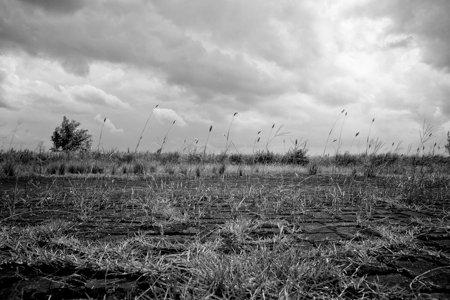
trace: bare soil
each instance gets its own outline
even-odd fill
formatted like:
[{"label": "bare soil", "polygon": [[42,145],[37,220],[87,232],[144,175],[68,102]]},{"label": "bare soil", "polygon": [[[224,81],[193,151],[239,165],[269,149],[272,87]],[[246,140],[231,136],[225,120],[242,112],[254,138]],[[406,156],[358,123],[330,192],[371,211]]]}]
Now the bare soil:
[{"label": "bare soil", "polygon": [[[222,249],[224,254],[243,250],[259,242],[281,234],[291,241],[292,246],[306,251],[332,245],[343,245],[349,241],[375,240],[384,234],[375,228],[380,225],[398,226],[416,228],[414,245],[397,249],[383,248],[373,252],[367,264],[347,264],[342,273],[386,286],[390,286],[404,291],[405,298],[450,299],[450,232],[447,226],[425,226],[423,222],[434,224],[448,220],[449,201],[423,201],[421,205],[400,205],[402,196],[386,178],[355,178],[350,182],[347,176],[312,176],[293,174],[280,175],[261,175],[226,177],[196,178],[187,179],[179,176],[165,176],[129,179],[101,177],[48,177],[1,179],[0,187],[1,205],[0,224],[3,229],[47,224],[51,220],[64,220],[72,224],[65,234],[83,240],[111,242],[125,240],[139,234],[152,241],[153,246],[142,250],[141,255],[171,256],[187,251],[185,245],[195,239],[206,242],[225,237],[220,230],[228,222],[235,220],[255,221],[260,224],[247,233],[252,238],[238,244],[231,242]],[[31,264],[18,259],[13,248],[5,244],[0,250],[0,299],[95,299],[133,299],[150,288],[151,276],[145,273],[80,267],[64,264]],[[170,199],[170,206],[180,215],[190,216],[175,222],[148,205],[153,198]],[[357,196],[368,187],[373,193],[372,207],[365,208]],[[43,238],[41,247],[57,251],[59,246]],[[66,248],[67,255],[84,256],[75,249]]]}]

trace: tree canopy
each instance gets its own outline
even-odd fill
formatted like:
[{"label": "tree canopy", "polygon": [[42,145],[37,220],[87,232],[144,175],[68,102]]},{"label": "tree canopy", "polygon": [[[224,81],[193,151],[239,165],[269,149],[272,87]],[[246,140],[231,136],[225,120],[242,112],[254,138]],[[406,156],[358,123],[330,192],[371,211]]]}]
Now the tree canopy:
[{"label": "tree canopy", "polygon": [[74,120],[70,121],[64,116],[61,126],[56,127],[51,138],[53,144],[52,151],[78,151],[76,150],[86,151],[90,150],[92,143],[92,136],[88,134],[88,130],[84,129],[79,129],[80,123]]}]

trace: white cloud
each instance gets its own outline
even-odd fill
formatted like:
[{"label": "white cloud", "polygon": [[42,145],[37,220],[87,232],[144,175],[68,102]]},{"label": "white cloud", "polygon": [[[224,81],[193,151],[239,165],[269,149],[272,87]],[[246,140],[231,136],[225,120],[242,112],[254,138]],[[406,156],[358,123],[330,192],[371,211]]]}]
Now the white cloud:
[{"label": "white cloud", "polygon": [[64,91],[62,92],[68,94],[71,96],[77,101],[94,105],[105,106],[110,107],[116,109],[129,109],[130,105],[121,101],[118,97],[108,94],[102,90],[93,86],[89,85],[85,85],[81,86],[73,86],[59,87]]},{"label": "white cloud", "polygon": [[[0,2],[0,110],[11,112],[4,117],[10,123],[19,118],[34,121],[33,128],[43,130],[41,136],[49,138],[45,132],[48,120],[60,120],[62,114],[69,115],[86,125],[97,126],[91,116],[98,112],[115,120],[128,120],[120,124],[126,132],[138,132],[156,104],[164,108],[154,110],[157,121],[184,126],[182,131],[174,132],[171,140],[193,138],[213,124],[212,145],[220,148],[233,112],[240,112],[233,129],[233,140],[244,148],[252,148],[252,136],[259,130],[267,131],[273,123],[286,125],[286,130],[310,140],[311,147],[322,145],[337,114],[345,108],[349,113],[345,126],[366,128],[373,117],[383,121],[375,124],[373,130],[385,135],[386,140],[397,140],[396,135],[421,126],[424,119],[431,120],[440,128],[450,117],[449,30],[448,1],[390,0],[331,0],[314,0],[296,1],[286,0],[248,1],[232,0],[218,3],[207,0],[179,1],[116,1],[22,0]],[[123,145],[134,144],[138,136],[123,136],[108,142]],[[148,130],[144,143],[154,141],[158,132]],[[387,130],[387,124],[394,124],[398,130]]]},{"label": "white cloud", "polygon": [[154,110],[154,114],[156,118],[157,119],[161,122],[171,122],[176,121],[176,124],[180,126],[185,126],[187,125],[183,118],[177,114],[174,110],[170,109],[162,108],[155,108]]},{"label": "white cloud", "polygon": [[100,123],[104,123],[104,126],[112,133],[123,132],[123,129],[117,129],[110,119],[106,118],[107,117],[103,118],[100,114],[98,114],[95,116],[95,120]]}]

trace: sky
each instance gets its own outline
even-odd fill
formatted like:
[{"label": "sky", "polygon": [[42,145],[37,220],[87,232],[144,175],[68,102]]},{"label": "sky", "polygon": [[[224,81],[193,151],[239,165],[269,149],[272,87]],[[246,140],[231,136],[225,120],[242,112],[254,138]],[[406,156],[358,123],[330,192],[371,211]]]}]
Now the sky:
[{"label": "sky", "polygon": [[193,0],[0,0],[0,149],[35,149],[40,145],[50,150],[52,133],[64,117],[81,123],[80,128],[87,129],[93,138],[93,149],[130,151],[134,149],[148,119],[139,147],[140,151],[157,151],[167,134],[164,151],[202,151],[208,137],[209,127],[213,126],[207,145],[207,152],[220,153],[230,144],[229,152],[250,153],[258,149],[284,153],[294,146],[295,140],[306,143],[310,155],[340,152],[365,152],[368,138],[378,139],[381,152],[416,149],[420,143],[420,132],[428,127],[433,133],[425,145],[428,149],[436,143],[443,151],[450,120],[450,0],[229,0],[223,1]]}]

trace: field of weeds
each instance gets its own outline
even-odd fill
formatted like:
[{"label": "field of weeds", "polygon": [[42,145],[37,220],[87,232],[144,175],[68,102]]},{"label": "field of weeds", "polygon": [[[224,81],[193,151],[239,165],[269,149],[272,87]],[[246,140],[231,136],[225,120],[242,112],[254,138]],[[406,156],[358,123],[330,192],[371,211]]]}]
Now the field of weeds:
[{"label": "field of weeds", "polygon": [[82,158],[35,155],[17,152],[2,160],[0,234],[0,299],[446,299],[450,298],[450,188],[448,159],[432,157],[386,157],[341,156],[333,158],[302,158],[300,164],[273,155],[264,154],[266,161],[241,156],[209,157],[207,163],[195,157],[167,153],[157,158],[144,154],[111,153],[103,155],[87,154]]}]

